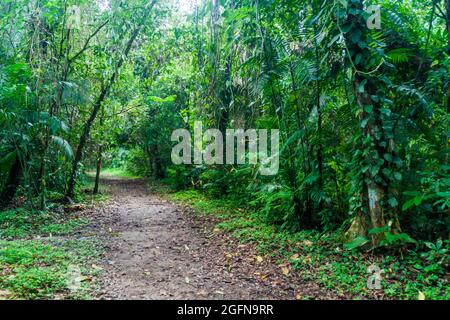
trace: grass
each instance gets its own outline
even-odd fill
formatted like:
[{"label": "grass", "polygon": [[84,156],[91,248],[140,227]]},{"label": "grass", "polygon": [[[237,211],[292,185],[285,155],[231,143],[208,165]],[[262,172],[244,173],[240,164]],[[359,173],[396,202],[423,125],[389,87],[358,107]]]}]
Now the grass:
[{"label": "grass", "polygon": [[[98,258],[100,248],[96,242],[89,240],[75,240],[60,242],[56,240],[24,240],[8,241],[0,240],[0,299],[90,299],[92,278],[100,272],[100,268],[92,268],[92,262]],[[72,282],[80,285],[69,290],[69,284]],[[80,274],[74,277],[72,270],[79,270]]]},{"label": "grass", "polygon": [[61,215],[54,212],[43,212],[37,211],[33,212],[22,208],[2,212],[0,215],[0,239],[12,239],[29,238],[35,236],[60,236],[69,234],[80,229],[88,223],[86,219],[70,216],[63,213]]},{"label": "grass", "polygon": [[[91,299],[96,287],[94,277],[102,270],[94,264],[99,258],[102,251],[100,244],[92,239],[76,238],[72,235],[84,227],[90,222],[73,212],[65,213],[63,209],[55,204],[50,204],[51,210],[45,212],[28,210],[24,208],[8,210],[0,213],[0,300],[7,299]],[[85,205],[93,204],[104,201],[109,197],[105,195],[93,195],[86,192],[78,195],[76,200]]]},{"label": "grass", "polygon": [[[425,260],[417,250],[409,250],[400,255],[395,252],[386,253],[382,255],[365,253],[354,250],[348,251],[343,249],[338,232],[332,233],[321,233],[314,231],[307,231],[292,233],[281,229],[276,226],[268,224],[258,215],[239,207],[232,201],[224,199],[213,199],[196,190],[186,190],[168,194],[169,200],[189,205],[194,208],[198,215],[213,215],[221,220],[215,227],[215,231],[227,232],[242,242],[250,242],[256,244],[260,254],[269,256],[281,262],[288,261],[292,269],[300,273],[304,279],[317,282],[327,289],[345,297],[356,299],[373,297],[374,291],[367,288],[367,281],[371,275],[368,271],[369,266],[376,265],[383,270],[382,277],[382,290],[376,292],[390,299],[416,299],[423,294],[426,299],[450,299],[450,288],[444,263]],[[168,188],[160,189],[167,192]]]},{"label": "grass", "polygon": [[110,199],[108,186],[100,183],[99,190],[99,194],[93,194],[92,191],[94,188],[94,179],[88,176],[86,180],[83,185],[83,188],[78,192],[73,200],[77,203],[80,203],[84,205],[92,206],[106,202]]},{"label": "grass", "polygon": [[[126,179],[137,179],[141,178],[141,177],[130,172],[125,169],[121,168],[104,168],[101,172],[101,177],[106,177],[106,178],[110,177]],[[89,177],[95,177],[95,171],[88,171],[87,173]]]}]

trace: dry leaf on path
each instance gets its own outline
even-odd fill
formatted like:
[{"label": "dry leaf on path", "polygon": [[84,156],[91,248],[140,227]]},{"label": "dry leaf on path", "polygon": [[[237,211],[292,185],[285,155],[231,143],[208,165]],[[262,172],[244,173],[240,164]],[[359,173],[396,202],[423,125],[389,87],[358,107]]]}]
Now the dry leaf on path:
[{"label": "dry leaf on path", "polygon": [[300,259],[299,254],[295,254],[293,255],[292,255],[290,259],[294,261],[299,261]]},{"label": "dry leaf on path", "polygon": [[305,246],[308,246],[309,247],[313,245],[313,242],[309,241],[310,240],[306,240],[301,243]]},{"label": "dry leaf on path", "polygon": [[282,272],[285,276],[289,275],[290,271],[291,270],[287,267],[282,267]]}]

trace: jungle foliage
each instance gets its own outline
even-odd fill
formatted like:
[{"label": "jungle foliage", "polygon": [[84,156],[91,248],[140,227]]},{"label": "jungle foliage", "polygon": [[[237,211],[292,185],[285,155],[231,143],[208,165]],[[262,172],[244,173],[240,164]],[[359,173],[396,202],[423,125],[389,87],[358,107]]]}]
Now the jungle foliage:
[{"label": "jungle foliage", "polygon": [[[12,207],[25,207],[36,213],[51,209],[54,203],[77,200],[86,170],[96,168],[97,174],[96,193],[102,167],[125,168],[132,173],[167,182],[176,190],[197,189],[214,198],[229,199],[256,214],[259,220],[284,232],[293,234],[309,230],[338,235],[334,240],[345,244],[347,250],[359,249],[399,255],[409,251],[425,253],[424,259],[449,246],[450,217],[449,134],[450,74],[450,0],[391,1],[387,0],[196,0],[188,12],[177,10],[178,1],[110,0],[3,0],[0,4],[0,187],[1,222],[10,218]],[[217,128],[223,132],[228,128],[279,129],[281,139],[280,172],[274,177],[260,176],[255,165],[172,165],[170,133],[179,128],[192,129],[195,121],[203,121],[204,127]],[[366,22],[374,16],[366,10],[373,5],[380,5],[381,28],[370,28]],[[439,277],[448,275],[448,254],[440,254],[434,263]],[[69,25],[73,6],[81,8],[80,26]]]}]

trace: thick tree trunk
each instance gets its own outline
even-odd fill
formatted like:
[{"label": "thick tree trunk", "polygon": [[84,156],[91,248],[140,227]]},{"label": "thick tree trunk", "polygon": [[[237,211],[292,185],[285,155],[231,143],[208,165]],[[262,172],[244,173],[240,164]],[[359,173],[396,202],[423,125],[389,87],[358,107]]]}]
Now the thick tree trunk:
[{"label": "thick tree trunk", "polygon": [[151,160],[151,165],[152,175],[155,180],[159,180],[164,178],[165,177],[164,172],[159,153],[159,149],[157,145],[155,145],[150,148]]},{"label": "thick tree trunk", "polygon": [[[379,145],[379,140],[376,136],[375,132],[381,132],[380,123],[380,118],[379,105],[375,103],[371,100],[371,96],[376,94],[376,89],[370,84],[366,84],[364,93],[359,92],[358,88],[360,88],[362,82],[365,78],[356,73],[354,81],[356,95],[358,104],[362,110],[360,118],[361,123],[370,119],[363,130],[364,136],[374,143],[376,145],[372,149],[372,151],[377,153],[381,158],[386,152],[386,148]],[[386,187],[377,182],[375,178],[371,174],[369,169],[366,174],[365,185],[365,193],[370,221],[370,229],[384,227],[386,224],[384,216],[384,209],[382,203],[386,194]],[[373,108],[373,114],[369,115],[362,109],[371,104]],[[376,242],[380,239],[372,239]]]},{"label": "thick tree trunk", "polygon": [[[363,49],[360,45],[360,42],[368,42],[367,33],[367,28],[365,22],[363,0],[349,0],[348,5],[348,19],[347,24],[351,24],[351,28],[345,34],[350,60],[351,58],[354,73],[353,80],[354,90],[358,105],[360,109],[360,123],[366,141],[370,141],[364,147],[369,149],[367,153],[372,157],[375,155],[381,160],[386,152],[387,143],[383,134],[380,110],[380,104],[372,100],[371,96],[377,96],[377,80],[370,75],[367,64],[370,59],[372,54],[366,45]],[[355,220],[352,226],[353,229],[363,233],[362,235],[367,236],[368,229],[380,228],[385,226],[383,202],[386,195],[388,187],[379,182],[384,178],[381,173],[387,162],[375,172],[367,169],[364,181],[364,189],[361,198],[367,209],[368,214],[365,218],[360,211],[359,218]],[[372,237],[373,244],[377,244],[381,238],[378,234]],[[379,164],[374,164],[374,159],[368,159],[368,163],[370,167]],[[354,33],[360,34],[358,41],[353,40]],[[354,226],[358,220],[360,225],[363,222],[368,225]]]}]

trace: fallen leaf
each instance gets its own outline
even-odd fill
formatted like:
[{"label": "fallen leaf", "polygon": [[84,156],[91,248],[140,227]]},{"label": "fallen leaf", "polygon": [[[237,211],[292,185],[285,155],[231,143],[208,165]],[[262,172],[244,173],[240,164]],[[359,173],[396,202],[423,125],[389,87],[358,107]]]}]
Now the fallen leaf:
[{"label": "fallen leaf", "polygon": [[307,264],[305,263],[311,263],[312,261],[311,257],[308,256],[304,258],[303,263]]},{"label": "fallen leaf", "polygon": [[426,297],[424,293],[420,291],[419,290],[418,299],[419,300],[426,300]]},{"label": "fallen leaf", "polygon": [[300,254],[296,254],[292,255],[290,259],[294,261],[299,261],[300,260],[299,255]]},{"label": "fallen leaf", "polygon": [[189,277],[185,277],[185,282],[188,284],[190,284],[190,280]]},{"label": "fallen leaf", "polygon": [[197,294],[197,295],[202,296],[207,296],[208,295],[207,291],[203,290],[200,290]]},{"label": "fallen leaf", "polygon": [[0,298],[8,298],[11,294],[11,292],[7,290],[0,290]]},{"label": "fallen leaf", "polygon": [[314,243],[308,240],[306,240],[302,242],[303,245],[308,246],[312,246],[313,244]]},{"label": "fallen leaf", "polygon": [[282,267],[282,272],[285,276],[289,275],[290,271],[288,267]]},{"label": "fallen leaf", "polygon": [[256,259],[256,261],[260,263],[263,262],[263,257],[259,256],[257,256]]},{"label": "fallen leaf", "polygon": [[215,233],[220,233],[221,231],[222,230],[218,228],[214,228],[213,231]]},{"label": "fallen leaf", "polygon": [[296,294],[295,299],[298,300],[302,300],[302,295],[300,294]]}]

